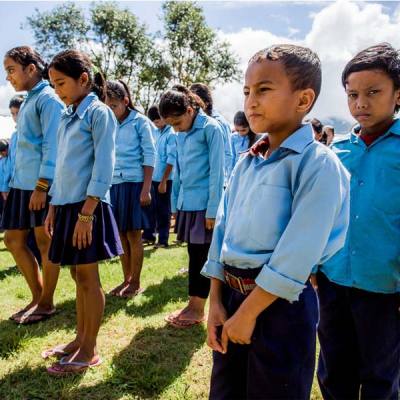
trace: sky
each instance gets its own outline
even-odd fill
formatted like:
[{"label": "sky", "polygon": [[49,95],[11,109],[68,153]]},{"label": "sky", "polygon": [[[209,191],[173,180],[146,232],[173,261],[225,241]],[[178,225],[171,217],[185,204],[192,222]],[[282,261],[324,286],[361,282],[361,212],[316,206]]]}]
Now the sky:
[{"label": "sky", "polygon": [[[347,61],[359,51],[371,45],[386,41],[398,48],[400,47],[400,2],[367,2],[340,0],[334,2],[322,1],[268,1],[248,1],[197,1],[203,8],[206,20],[209,26],[216,30],[220,38],[229,42],[240,63],[241,68],[244,73],[248,59],[257,51],[270,45],[278,43],[293,43],[307,46],[318,53],[322,63],[323,81],[321,94],[310,116],[319,118],[324,121],[334,118],[347,121],[350,125],[353,121],[347,109],[345,94],[340,82],[341,72]],[[33,35],[26,26],[26,18],[34,14],[37,7],[40,11],[51,10],[59,2],[0,1],[0,56],[14,46],[25,44],[34,45]],[[217,109],[231,122],[235,112],[243,108],[242,82],[218,85],[214,91],[214,101]],[[146,25],[152,33],[162,29],[161,14],[161,1],[133,1],[117,3],[121,6],[129,8]],[[6,82],[4,71],[0,67],[0,115],[8,114],[7,105],[14,92],[10,85]],[[11,132],[13,125],[9,118],[0,117],[0,137],[8,136]],[[86,10],[90,7],[90,2],[78,2]]]}]

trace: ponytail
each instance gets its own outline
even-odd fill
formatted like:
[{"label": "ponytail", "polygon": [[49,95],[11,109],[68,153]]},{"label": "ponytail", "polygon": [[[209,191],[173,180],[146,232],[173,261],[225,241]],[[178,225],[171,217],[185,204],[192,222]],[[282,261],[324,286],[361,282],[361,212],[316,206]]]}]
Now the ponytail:
[{"label": "ponytail", "polygon": [[94,73],[92,90],[98,97],[102,102],[105,102],[106,96],[106,81],[102,73],[101,72],[98,72]]}]

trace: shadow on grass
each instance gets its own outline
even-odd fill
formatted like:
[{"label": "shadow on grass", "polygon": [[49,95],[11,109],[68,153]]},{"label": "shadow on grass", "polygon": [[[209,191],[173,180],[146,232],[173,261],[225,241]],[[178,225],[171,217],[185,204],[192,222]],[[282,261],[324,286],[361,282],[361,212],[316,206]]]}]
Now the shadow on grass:
[{"label": "shadow on grass", "polygon": [[13,265],[13,266],[8,267],[5,269],[0,270],[0,281],[8,277],[8,276],[12,276],[19,275],[19,271],[17,267],[18,266]]},{"label": "shadow on grass", "polygon": [[129,345],[113,357],[108,378],[96,385],[77,387],[82,376],[69,377],[60,379],[56,379],[48,376],[44,367],[34,368],[24,367],[9,374],[0,380],[0,398],[5,400],[24,399],[67,399],[116,400],[126,395],[130,395],[134,398],[156,398],[185,371],[194,353],[201,348],[205,340],[205,331],[200,325],[188,330],[178,330],[165,326],[160,328],[146,327],[134,337]]},{"label": "shadow on grass", "polygon": [[[75,300],[70,299],[58,304],[57,307],[60,312],[49,320],[32,325],[18,325],[12,321],[6,320],[0,321],[0,358],[7,358],[19,350],[25,338],[36,337],[44,337],[50,332],[60,330],[74,330],[76,324],[75,305]],[[141,296],[145,297],[146,301],[138,305],[134,303],[127,305],[127,300],[108,295],[107,297],[103,323],[107,322],[111,317],[122,309],[125,309],[127,314],[134,316],[144,317],[159,313],[167,302],[180,300],[186,297],[186,278],[182,276],[173,276],[175,277],[165,279],[160,283],[147,287],[145,291]]]}]

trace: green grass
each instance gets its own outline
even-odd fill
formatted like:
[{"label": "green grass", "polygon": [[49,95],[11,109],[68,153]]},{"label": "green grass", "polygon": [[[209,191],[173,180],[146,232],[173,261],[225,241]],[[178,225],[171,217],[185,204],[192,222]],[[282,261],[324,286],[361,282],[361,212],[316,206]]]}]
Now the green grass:
[{"label": "green grass", "polygon": [[[98,341],[99,349],[104,362],[100,367],[88,371],[85,375],[61,379],[48,376],[44,369],[52,363],[42,360],[40,354],[43,350],[74,338],[75,316],[75,289],[67,267],[62,270],[56,293],[57,308],[60,312],[49,321],[26,327],[17,325],[8,320],[9,315],[30,301],[28,289],[23,279],[16,269],[12,257],[0,242],[0,400],[49,400],[54,399],[109,400],[156,399],[170,400],[187,399],[207,399],[211,366],[211,352],[205,344],[206,333],[204,325],[188,330],[176,330],[166,325],[164,318],[168,313],[185,304],[187,293],[187,277],[178,274],[179,269],[187,264],[186,247],[154,250],[146,248],[142,284],[146,289],[143,294],[129,301],[107,296],[105,314]],[[100,265],[102,282],[106,292],[118,284],[122,278],[121,267],[117,259]],[[315,380],[311,399],[322,399]]]}]

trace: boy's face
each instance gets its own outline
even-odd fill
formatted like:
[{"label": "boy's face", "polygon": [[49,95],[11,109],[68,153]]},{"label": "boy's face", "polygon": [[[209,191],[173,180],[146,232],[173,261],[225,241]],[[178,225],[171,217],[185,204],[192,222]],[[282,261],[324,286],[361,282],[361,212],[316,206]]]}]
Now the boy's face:
[{"label": "boy's face", "polygon": [[286,72],[284,67],[280,61],[263,60],[263,61],[251,63],[248,67],[245,76],[244,94],[245,98],[244,107],[246,116],[253,132],[258,133],[273,133],[292,129],[293,122],[302,119],[303,114],[299,115],[299,97],[302,91],[294,91],[290,80]]},{"label": "boy's face", "polygon": [[348,104],[350,112],[360,125],[362,129],[374,130],[379,128],[382,125],[393,119],[395,106],[400,104],[400,90],[395,90],[392,79],[383,71],[379,70],[363,70],[365,71],[353,72],[348,76],[346,84],[346,91],[348,98]]},{"label": "boy's face", "polygon": [[17,122],[17,118],[19,110],[19,108],[15,107],[10,107],[10,112],[14,122],[16,123]]}]

